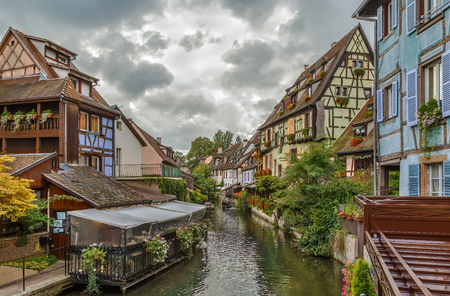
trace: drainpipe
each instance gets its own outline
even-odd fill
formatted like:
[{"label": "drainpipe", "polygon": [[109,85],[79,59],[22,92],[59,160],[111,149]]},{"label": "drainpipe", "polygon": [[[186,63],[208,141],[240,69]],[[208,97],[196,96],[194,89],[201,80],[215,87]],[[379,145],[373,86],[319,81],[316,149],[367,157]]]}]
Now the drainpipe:
[{"label": "drainpipe", "polygon": [[67,127],[67,104],[64,100],[63,102],[64,95],[62,95],[60,96],[60,100],[64,105],[64,122],[65,122],[64,126],[65,130],[64,135],[64,163],[67,164]]},{"label": "drainpipe", "polygon": [[378,64],[377,66],[378,61],[377,56],[378,58],[378,51],[377,28],[377,19],[370,18],[364,17],[356,16],[356,19],[373,22],[374,24],[374,55],[373,59],[374,71],[375,75],[374,76],[374,85],[373,89],[374,93],[373,92],[374,99],[373,110],[374,129],[373,138],[374,143],[373,148],[373,157],[374,179],[374,186],[373,188],[374,196],[377,196],[377,156],[377,135],[378,129],[377,114],[376,93],[378,86]]}]

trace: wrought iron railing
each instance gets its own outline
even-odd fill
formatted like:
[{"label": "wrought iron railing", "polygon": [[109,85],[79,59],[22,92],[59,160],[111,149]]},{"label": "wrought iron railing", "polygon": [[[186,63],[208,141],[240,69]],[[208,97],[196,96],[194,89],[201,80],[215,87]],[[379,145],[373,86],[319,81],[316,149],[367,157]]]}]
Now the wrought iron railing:
[{"label": "wrought iron railing", "polygon": [[159,164],[126,164],[122,165],[116,165],[115,168],[116,178],[122,178],[159,177],[179,178],[183,178],[183,174],[180,168],[176,167]]}]

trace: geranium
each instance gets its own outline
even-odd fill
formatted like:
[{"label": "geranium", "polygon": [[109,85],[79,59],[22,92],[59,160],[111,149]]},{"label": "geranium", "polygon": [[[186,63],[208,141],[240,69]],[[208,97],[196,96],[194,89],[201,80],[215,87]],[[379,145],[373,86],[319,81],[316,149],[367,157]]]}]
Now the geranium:
[{"label": "geranium", "polygon": [[307,80],[307,84],[309,84],[313,82],[314,80],[314,78],[310,78]]},{"label": "geranium", "polygon": [[363,142],[364,138],[361,136],[357,136],[359,137],[354,137],[351,142],[350,145],[351,146],[355,146]]},{"label": "geranium", "polygon": [[281,109],[278,113],[278,117],[281,117],[284,113],[283,109],[282,111]]},{"label": "geranium", "polygon": [[305,137],[309,135],[309,128],[305,128],[301,130],[302,135]]},{"label": "geranium", "polygon": [[257,152],[256,154],[255,152],[254,159],[257,160],[261,159],[261,156],[259,152]]},{"label": "geranium", "polygon": [[325,72],[326,71],[322,70],[318,73],[318,77],[319,79],[323,78],[323,77],[325,73]]},{"label": "geranium", "polygon": [[289,104],[287,109],[289,110],[293,110],[295,108],[296,104],[294,103],[290,103],[292,104]]},{"label": "geranium", "polygon": [[145,241],[145,246],[147,250],[151,255],[153,260],[153,264],[156,264],[164,262],[170,247],[168,241],[167,243],[166,239],[160,236],[156,236],[151,239],[152,240]]},{"label": "geranium", "polygon": [[240,192],[238,192],[234,194],[235,198],[242,198],[242,193]]},{"label": "geranium", "polygon": [[288,136],[287,134],[287,139],[290,144],[295,140],[295,134],[289,134]]},{"label": "geranium", "polygon": [[271,141],[269,140],[265,142],[264,145],[266,148],[269,148],[271,144]]},{"label": "geranium", "polygon": [[310,99],[310,96],[307,95],[303,97],[302,101],[303,103],[307,103]]},{"label": "geranium", "polygon": [[373,116],[373,112],[374,111],[370,110],[366,112],[365,118],[368,118]]},{"label": "geranium", "polygon": [[365,73],[365,69],[363,68],[358,68],[354,70],[354,75],[358,77],[359,76],[363,76]]},{"label": "geranium", "polygon": [[342,106],[343,105],[344,105],[348,104],[349,100],[349,98],[347,97],[339,97],[336,99],[336,103]]}]

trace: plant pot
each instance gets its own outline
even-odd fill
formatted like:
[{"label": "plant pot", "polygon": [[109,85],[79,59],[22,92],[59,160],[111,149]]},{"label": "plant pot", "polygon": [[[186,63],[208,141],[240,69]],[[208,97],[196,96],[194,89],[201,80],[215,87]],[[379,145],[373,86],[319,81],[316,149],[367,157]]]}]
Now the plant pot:
[{"label": "plant pot", "polygon": [[356,217],[355,220],[361,222],[363,221],[363,217]]},{"label": "plant pot", "polygon": [[347,216],[346,213],[340,213],[339,215],[343,218],[345,218]]},{"label": "plant pot", "polygon": [[349,219],[353,219],[353,215],[347,215],[348,220]]},{"label": "plant pot", "polygon": [[7,117],[9,121],[12,121],[13,119],[13,117],[11,116],[9,116]]},{"label": "plant pot", "polygon": [[35,121],[37,118],[37,114],[33,114],[33,116],[32,116]]},{"label": "plant pot", "polygon": [[52,118],[53,116],[53,114],[52,113],[48,113],[48,118]]},{"label": "plant pot", "polygon": [[21,116],[20,118],[22,121],[25,120],[25,116]]}]

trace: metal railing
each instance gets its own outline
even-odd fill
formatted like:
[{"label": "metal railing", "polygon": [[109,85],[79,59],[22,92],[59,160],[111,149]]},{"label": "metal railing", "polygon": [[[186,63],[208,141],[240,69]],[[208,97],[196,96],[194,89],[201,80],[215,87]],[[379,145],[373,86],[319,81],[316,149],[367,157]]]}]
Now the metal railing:
[{"label": "metal railing", "polygon": [[126,164],[122,165],[116,165],[115,168],[116,178],[130,178],[153,177],[160,177],[179,178],[183,178],[183,174],[180,168],[176,167],[168,166],[160,164]]}]

